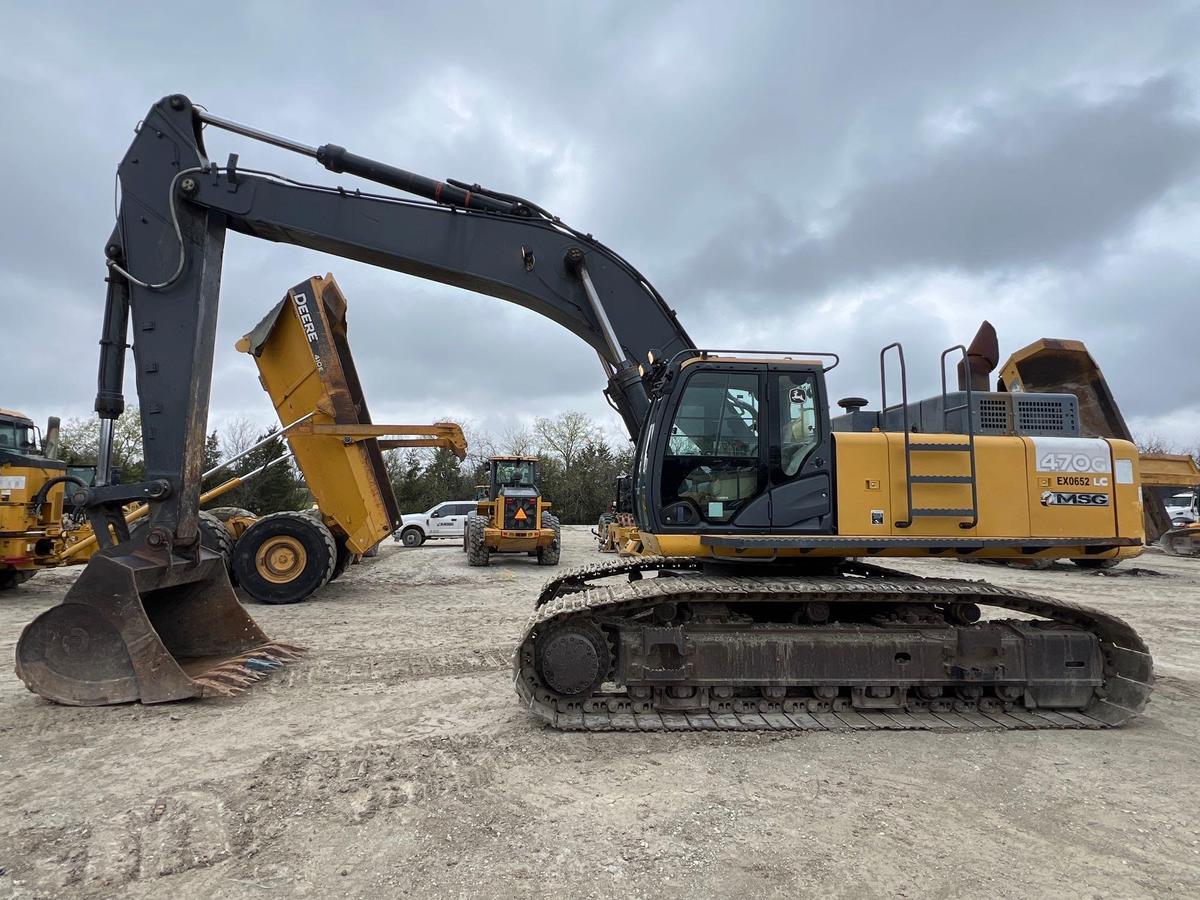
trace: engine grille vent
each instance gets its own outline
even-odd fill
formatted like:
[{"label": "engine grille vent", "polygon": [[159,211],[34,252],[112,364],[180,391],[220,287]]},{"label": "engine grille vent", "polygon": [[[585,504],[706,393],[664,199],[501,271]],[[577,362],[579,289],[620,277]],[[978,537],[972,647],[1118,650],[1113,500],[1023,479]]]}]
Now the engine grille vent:
[{"label": "engine grille vent", "polygon": [[1011,431],[1008,403],[1002,398],[981,397],[978,404],[979,422],[979,433],[986,433],[1007,434]]},{"label": "engine grille vent", "polygon": [[1078,426],[1075,420],[1074,408],[1058,399],[1041,399],[1014,393],[1013,397],[1019,433],[1046,433],[1074,434],[1078,432]]}]

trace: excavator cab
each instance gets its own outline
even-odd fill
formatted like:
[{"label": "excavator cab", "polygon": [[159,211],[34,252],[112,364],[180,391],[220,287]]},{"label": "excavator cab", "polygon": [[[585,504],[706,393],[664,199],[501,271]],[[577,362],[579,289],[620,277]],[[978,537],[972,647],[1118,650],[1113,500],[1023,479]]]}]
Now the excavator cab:
[{"label": "excavator cab", "polygon": [[820,534],[832,531],[830,424],[825,399],[825,368],[818,360],[748,360],[717,357],[703,351],[664,368],[638,452],[637,493],[640,521],[657,533],[672,534],[784,531]]}]

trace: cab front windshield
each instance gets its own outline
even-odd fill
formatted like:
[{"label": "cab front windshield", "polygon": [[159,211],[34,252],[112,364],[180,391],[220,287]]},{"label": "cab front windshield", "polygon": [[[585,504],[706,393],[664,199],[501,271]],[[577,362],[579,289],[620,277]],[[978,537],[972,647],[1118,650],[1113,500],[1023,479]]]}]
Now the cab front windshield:
[{"label": "cab front windshield", "polygon": [[30,425],[8,421],[0,421],[0,450],[11,450],[24,453],[36,452],[37,446],[34,428]]},{"label": "cab front windshield", "polygon": [[531,461],[504,461],[496,463],[496,481],[498,485],[510,486],[533,487],[535,483],[535,463]]}]

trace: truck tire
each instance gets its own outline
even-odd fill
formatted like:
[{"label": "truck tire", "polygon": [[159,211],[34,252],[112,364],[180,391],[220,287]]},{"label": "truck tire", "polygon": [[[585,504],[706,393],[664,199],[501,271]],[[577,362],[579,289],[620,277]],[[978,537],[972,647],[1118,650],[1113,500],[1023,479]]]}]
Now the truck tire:
[{"label": "truck tire", "polygon": [[540,548],[537,552],[537,559],[538,565],[547,566],[558,566],[561,554],[561,527],[559,519],[548,512],[543,512],[541,523],[542,529],[552,528],[554,532],[554,538],[551,546]]},{"label": "truck tire", "polygon": [[[220,554],[228,570],[230,569],[234,540],[221,519],[212,512],[201,510],[199,514],[199,525],[201,544],[204,548]],[[131,540],[148,525],[148,519],[143,518],[133,524],[130,528],[130,534]]]},{"label": "truck tire", "polygon": [[477,517],[475,513],[469,513],[464,524],[462,547],[464,553],[470,552],[468,544],[472,521]]},{"label": "truck tire", "polygon": [[18,586],[34,577],[37,571],[18,570],[11,569],[0,572],[0,591],[4,591],[14,589]]},{"label": "truck tire", "polygon": [[246,530],[235,546],[233,557],[233,570],[242,589],[254,599],[267,604],[291,604],[303,601],[331,579],[337,560],[338,549],[332,534],[324,524],[303,513],[287,511],[272,514],[259,519]]},{"label": "truck tire", "polygon": [[487,519],[479,516],[473,516],[469,521],[467,533],[467,553],[468,565],[473,567],[488,566],[490,561],[490,550],[486,545],[484,532]]},{"label": "truck tire", "polygon": [[411,549],[421,546],[425,541],[425,536],[422,530],[416,526],[409,526],[402,531],[400,538],[402,544],[406,547]]}]

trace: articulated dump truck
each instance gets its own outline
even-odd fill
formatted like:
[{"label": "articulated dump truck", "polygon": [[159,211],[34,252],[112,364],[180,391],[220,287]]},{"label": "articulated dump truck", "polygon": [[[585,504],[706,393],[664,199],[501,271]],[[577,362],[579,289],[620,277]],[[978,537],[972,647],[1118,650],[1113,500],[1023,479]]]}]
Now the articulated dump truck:
[{"label": "articulated dump truck", "polygon": [[386,472],[382,450],[405,447],[444,447],[465,459],[467,447],[461,428],[452,422],[423,425],[373,425],[347,337],[346,299],[332,275],[311,278],[293,287],[254,329],[237,342],[237,349],[252,356],[281,423],[292,423],[283,433],[317,505],[314,514],[282,512],[250,522],[236,512],[226,521],[241,531],[232,552],[232,570],[241,588],[263,603],[298,603],[328,581],[338,578],[354,556],[362,556],[400,527],[400,513]]},{"label": "articulated dump truck", "polygon": [[[380,452],[391,447],[441,447],[464,459],[467,447],[460,425],[445,422],[428,425],[372,425],[346,337],[345,300],[331,276],[310,279],[303,302],[295,303],[295,288],[236,346],[253,357],[280,419],[281,430],[203,474],[206,480],[278,437],[288,440],[290,451],[242,475],[229,477],[200,495],[201,506],[208,506],[275,466],[293,458],[315,500],[315,509],[260,516],[246,509],[223,507],[199,511],[201,545],[223,557],[235,582],[253,599],[272,604],[299,603],[342,574],[353,559],[369,551],[397,527],[399,515]],[[63,524],[71,493],[88,486],[64,463],[53,458],[59,426],[53,418],[40,445],[32,422],[19,413],[0,409],[0,590],[15,588],[43,569],[84,564],[102,546],[89,523]],[[131,537],[148,524],[148,505],[132,504],[123,517]],[[310,337],[318,329],[332,338],[323,360]],[[120,541],[115,528],[108,526],[110,539]]]}]

